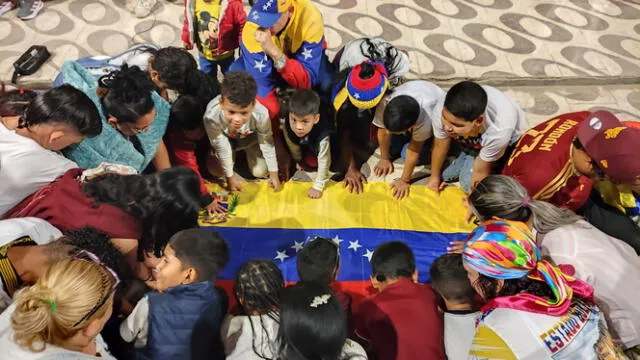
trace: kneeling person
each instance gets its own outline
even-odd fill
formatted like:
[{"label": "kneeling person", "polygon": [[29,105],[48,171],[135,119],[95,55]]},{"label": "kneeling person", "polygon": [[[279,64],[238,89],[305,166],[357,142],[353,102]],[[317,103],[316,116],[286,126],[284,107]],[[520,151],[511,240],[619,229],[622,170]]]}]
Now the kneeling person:
[{"label": "kneeling person", "polygon": [[330,141],[331,130],[327,118],[320,113],[321,98],[312,90],[306,89],[299,89],[291,97],[289,106],[290,110],[289,121],[285,123],[285,140],[294,160],[298,164],[298,168],[306,167],[317,168],[317,175],[314,183],[307,193],[310,198],[316,199],[321,197],[326,183],[329,179],[330,175],[329,169],[331,164]]}]

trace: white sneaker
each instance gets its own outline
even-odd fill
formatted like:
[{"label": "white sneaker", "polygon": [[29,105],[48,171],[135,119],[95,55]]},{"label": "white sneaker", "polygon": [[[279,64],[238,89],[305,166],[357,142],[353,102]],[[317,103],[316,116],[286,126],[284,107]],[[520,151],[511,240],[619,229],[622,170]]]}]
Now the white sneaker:
[{"label": "white sneaker", "polygon": [[20,9],[17,15],[17,17],[23,20],[29,20],[35,18],[44,8],[44,4],[42,0],[20,0]]},{"label": "white sneaker", "polygon": [[0,2],[0,16],[12,10],[16,7],[16,5],[13,1],[9,0],[5,0]]}]

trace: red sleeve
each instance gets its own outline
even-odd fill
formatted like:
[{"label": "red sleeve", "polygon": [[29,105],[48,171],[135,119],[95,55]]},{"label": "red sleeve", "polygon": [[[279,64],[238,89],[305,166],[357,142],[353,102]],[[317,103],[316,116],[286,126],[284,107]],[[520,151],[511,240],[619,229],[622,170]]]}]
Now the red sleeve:
[{"label": "red sleeve", "polygon": [[239,45],[242,41],[242,33],[244,26],[246,22],[246,13],[242,4],[242,2],[237,2],[239,3],[235,3],[235,8],[234,21],[237,26],[238,34],[238,43]]},{"label": "red sleeve", "polygon": [[195,149],[196,145],[192,142],[184,139],[181,133],[171,132],[164,138],[167,140],[168,149],[172,159],[172,163],[178,166],[184,166],[193,170],[198,176],[200,183],[201,193],[204,194],[208,193],[204,180],[199,170]]},{"label": "red sleeve", "polygon": [[181,37],[183,42],[190,44],[191,44],[190,37],[190,31],[188,23],[187,12],[186,4],[187,0],[184,0],[184,20]]},{"label": "red sleeve", "polygon": [[364,300],[358,307],[353,317],[353,321],[354,333],[355,333],[357,342],[361,344],[367,351],[367,353],[370,348],[371,336],[369,325],[369,320],[373,320],[372,318],[375,312],[376,306],[374,303],[369,300]]},{"label": "red sleeve", "polygon": [[292,87],[298,89],[306,88],[307,89],[311,87],[311,80],[308,72],[306,68],[297,60],[293,58],[287,58],[287,60],[284,68],[279,71],[283,79]]}]

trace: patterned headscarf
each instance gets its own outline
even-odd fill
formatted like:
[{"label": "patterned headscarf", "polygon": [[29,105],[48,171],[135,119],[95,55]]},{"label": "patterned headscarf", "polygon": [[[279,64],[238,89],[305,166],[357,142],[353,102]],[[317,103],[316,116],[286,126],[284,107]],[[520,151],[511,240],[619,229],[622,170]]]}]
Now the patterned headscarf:
[{"label": "patterned headscarf", "polygon": [[534,280],[545,282],[552,290],[553,298],[546,298],[527,293],[522,293],[511,296],[498,297],[489,301],[483,310],[499,307],[503,307],[556,316],[565,315],[570,307],[574,292],[584,298],[592,300],[593,290],[590,285],[563,272],[563,268],[555,266],[543,259],[532,234],[526,224],[520,222],[497,219],[484,222],[473,231],[468,238],[463,253],[463,259],[466,265],[479,273],[491,278],[504,280],[521,278],[526,276]]}]

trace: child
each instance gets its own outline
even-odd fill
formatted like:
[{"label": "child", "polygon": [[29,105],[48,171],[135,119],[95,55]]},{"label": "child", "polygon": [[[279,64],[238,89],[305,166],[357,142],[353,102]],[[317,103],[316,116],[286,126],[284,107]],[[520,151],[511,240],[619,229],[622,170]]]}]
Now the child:
[{"label": "child", "polygon": [[210,171],[216,176],[224,176],[227,181],[227,186],[230,191],[241,191],[242,187],[234,175],[234,150],[244,149],[247,157],[247,162],[252,175],[257,178],[263,178],[269,176],[271,185],[275,191],[280,191],[281,185],[278,174],[278,166],[271,126],[268,113],[265,107],[256,102],[257,85],[254,79],[247,72],[233,72],[226,75],[221,87],[221,95],[209,102],[204,118],[204,126],[215,154]]},{"label": "child", "polygon": [[239,316],[228,316],[223,323],[221,333],[227,360],[253,360],[272,359],[276,353],[275,342],[279,324],[280,295],[284,287],[284,280],[280,269],[272,262],[268,260],[252,260],[243,264],[237,274],[234,291],[243,313]]},{"label": "child", "polygon": [[[297,269],[299,277],[301,281],[311,281],[323,284],[329,285],[337,279],[340,268],[340,258],[339,249],[333,239],[322,237],[317,237],[305,246],[297,255]],[[340,291],[336,291],[336,296],[344,308],[347,318],[350,319],[351,315],[351,308],[352,300],[350,295]]]},{"label": "child", "polygon": [[469,282],[466,271],[463,266],[461,254],[444,254],[436,259],[432,264],[430,270],[430,277],[434,290],[444,299],[444,338],[446,355],[449,360],[467,359],[469,355],[469,350],[475,334],[475,325],[480,313],[474,310],[475,291]]},{"label": "child", "polygon": [[426,81],[415,80],[400,85],[384,98],[376,110],[373,123],[377,128],[377,137],[380,148],[380,159],[373,172],[378,176],[384,176],[392,173],[394,169],[392,160],[400,156],[405,160],[402,176],[394,181],[391,185],[395,199],[401,199],[409,195],[410,182],[415,166],[425,157],[423,153],[425,142],[431,138],[433,132],[432,127],[433,119],[440,116],[436,110],[437,105],[445,95],[444,91],[434,84]]},{"label": "child", "polygon": [[[500,160],[508,158],[509,148],[515,144],[527,125],[524,112],[514,101],[498,90],[489,86],[482,86],[470,81],[463,81],[453,86],[438,106],[440,116],[436,116],[433,120],[434,144],[431,157],[431,176],[427,185],[438,193],[444,186],[443,181],[447,182],[459,179],[462,189],[468,192],[482,179],[501,167]],[[453,138],[462,149],[462,153],[443,171],[441,171]]]},{"label": "child", "polygon": [[367,356],[363,348],[355,342],[347,338],[347,325],[346,318],[339,301],[328,285],[311,282],[301,281],[293,286],[287,287],[283,292],[278,340],[276,342],[279,346],[278,359],[336,359],[366,360]]},{"label": "child", "polygon": [[378,294],[364,300],[357,312],[355,334],[363,340],[370,356],[379,360],[444,359],[442,319],[438,316],[436,296],[431,288],[417,283],[418,275],[412,250],[402,242],[395,241],[380,244],[375,250],[371,260],[372,271],[371,280],[373,287],[378,290]]},{"label": "child", "polygon": [[210,74],[213,78],[217,78],[219,65],[222,74],[226,74],[229,68],[234,61],[234,51],[238,48],[243,28],[246,21],[246,14],[241,0],[185,0],[185,16],[182,37],[185,49],[191,50],[195,44],[198,50],[200,67],[203,72]]},{"label": "child", "polygon": [[[150,293],[138,303],[131,314],[121,325],[120,334],[126,342],[135,342],[139,358],[150,359],[199,359],[208,356],[220,350],[221,345],[215,343],[214,339],[219,339],[219,330],[223,315],[220,296],[214,286],[215,277],[229,260],[229,252],[226,242],[216,231],[194,228],[179,232],[172,237],[165,248],[163,256],[156,273],[156,289],[161,292]],[[194,346],[199,349],[207,344],[193,344],[194,328],[204,325],[213,332],[209,337],[212,342],[206,354],[192,353]]]},{"label": "child", "polygon": [[298,165],[299,170],[305,167],[317,168],[317,176],[314,183],[307,193],[310,198],[317,199],[321,197],[324,187],[330,176],[329,170],[331,163],[330,140],[331,129],[327,118],[320,113],[321,98],[311,89],[299,89],[292,95],[289,105],[289,121],[285,123],[285,140],[294,160]]}]

